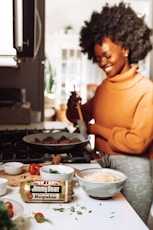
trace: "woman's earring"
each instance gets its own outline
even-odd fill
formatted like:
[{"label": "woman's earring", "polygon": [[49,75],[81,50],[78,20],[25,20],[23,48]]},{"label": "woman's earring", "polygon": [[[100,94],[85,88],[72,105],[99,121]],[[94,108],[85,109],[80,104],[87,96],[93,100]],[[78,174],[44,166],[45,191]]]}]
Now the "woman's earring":
[{"label": "woman's earring", "polygon": [[126,54],[123,56],[128,57],[128,53],[124,53]]}]

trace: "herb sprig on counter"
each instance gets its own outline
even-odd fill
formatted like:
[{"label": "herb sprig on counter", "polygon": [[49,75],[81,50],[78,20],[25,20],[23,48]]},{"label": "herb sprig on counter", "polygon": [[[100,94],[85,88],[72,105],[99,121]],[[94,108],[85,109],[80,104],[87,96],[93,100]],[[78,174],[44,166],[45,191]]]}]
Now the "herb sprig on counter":
[{"label": "herb sprig on counter", "polygon": [[[92,210],[86,210],[88,209],[84,206],[82,206],[78,204],[75,205],[77,206],[72,206],[67,209],[62,207],[57,208],[53,208],[54,212],[55,211],[63,212],[70,211],[70,214],[73,214],[74,213],[78,215],[83,215],[85,210],[87,213],[92,213]],[[76,216],[75,218],[77,220],[78,220]]]}]

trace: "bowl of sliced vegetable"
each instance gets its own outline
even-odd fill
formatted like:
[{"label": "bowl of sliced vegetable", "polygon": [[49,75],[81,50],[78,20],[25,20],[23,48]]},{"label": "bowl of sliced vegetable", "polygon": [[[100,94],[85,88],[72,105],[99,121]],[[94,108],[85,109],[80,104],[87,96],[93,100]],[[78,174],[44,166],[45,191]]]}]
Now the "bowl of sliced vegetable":
[{"label": "bowl of sliced vegetable", "polygon": [[71,181],[73,179],[74,173],[74,168],[70,167],[71,166],[61,165],[45,165],[47,166],[42,166],[40,169],[40,175],[42,180],[67,180]]}]

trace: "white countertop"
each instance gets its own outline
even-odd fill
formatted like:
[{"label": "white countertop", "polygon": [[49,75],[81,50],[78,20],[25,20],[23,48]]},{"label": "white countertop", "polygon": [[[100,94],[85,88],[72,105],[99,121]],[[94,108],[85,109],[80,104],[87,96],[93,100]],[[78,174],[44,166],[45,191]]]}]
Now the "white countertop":
[{"label": "white countertop", "polygon": [[[15,200],[22,204],[24,208],[23,216],[26,217],[33,216],[33,213],[38,212],[42,212],[46,218],[51,220],[53,223],[37,223],[34,219],[30,219],[22,228],[22,230],[35,230],[33,229],[42,230],[43,228],[46,230],[70,230],[68,229],[79,230],[85,229],[90,230],[98,229],[109,230],[127,230],[132,229],[147,230],[147,227],[138,216],[126,200],[121,193],[118,194],[112,198],[107,200],[98,200],[91,198],[76,184],[74,188],[74,193],[73,200],[69,203],[27,203],[23,202],[20,196],[19,191],[19,187],[8,187],[8,193],[2,198],[7,198]],[[74,167],[80,169],[90,167],[101,167],[96,164],[68,164]],[[70,207],[74,206],[76,210],[82,211],[82,215],[78,215],[76,211],[74,213],[70,212]],[[54,211],[54,208],[61,208],[61,207],[65,208],[65,212]],[[87,209],[81,209],[81,207],[85,207]],[[88,212],[91,210],[91,213]]]}]

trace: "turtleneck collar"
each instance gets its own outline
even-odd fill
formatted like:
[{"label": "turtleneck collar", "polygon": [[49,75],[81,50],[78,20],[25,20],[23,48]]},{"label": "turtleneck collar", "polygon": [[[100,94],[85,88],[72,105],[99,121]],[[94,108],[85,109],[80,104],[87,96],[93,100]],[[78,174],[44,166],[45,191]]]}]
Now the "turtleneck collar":
[{"label": "turtleneck collar", "polygon": [[133,66],[126,72],[122,74],[118,74],[115,76],[111,78],[107,78],[105,79],[107,83],[112,88],[124,89],[129,88],[134,85],[139,81],[141,80],[143,76],[139,74],[138,75],[137,69],[140,68],[136,65],[134,66]]}]

